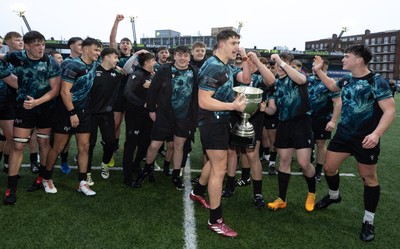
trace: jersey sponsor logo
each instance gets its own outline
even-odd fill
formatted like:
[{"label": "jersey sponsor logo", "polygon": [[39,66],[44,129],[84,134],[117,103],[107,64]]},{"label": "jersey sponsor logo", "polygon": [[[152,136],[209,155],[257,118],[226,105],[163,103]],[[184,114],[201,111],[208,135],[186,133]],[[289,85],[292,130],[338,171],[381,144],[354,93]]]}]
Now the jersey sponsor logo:
[{"label": "jersey sponsor logo", "polygon": [[112,78],[113,77],[116,77],[116,73],[111,73]]},{"label": "jersey sponsor logo", "polygon": [[69,132],[71,129],[72,128],[68,126],[64,126],[63,130],[66,132]]}]

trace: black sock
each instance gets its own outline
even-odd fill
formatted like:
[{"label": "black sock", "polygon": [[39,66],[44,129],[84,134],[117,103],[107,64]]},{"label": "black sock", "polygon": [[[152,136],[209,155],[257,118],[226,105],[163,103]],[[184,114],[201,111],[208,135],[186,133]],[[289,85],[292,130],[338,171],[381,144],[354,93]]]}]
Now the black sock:
[{"label": "black sock", "polygon": [[262,180],[252,180],[253,186],[253,192],[255,198],[258,195],[262,195]]},{"label": "black sock", "polygon": [[364,184],[364,202],[365,210],[369,211],[370,212],[375,213],[377,208],[380,196],[380,185],[373,187],[365,186]]},{"label": "black sock", "polygon": [[8,166],[9,160],[9,155],[8,154],[4,154],[4,164],[7,164]]},{"label": "black sock", "polygon": [[222,218],[222,210],[221,206],[220,206],[215,209],[210,209],[210,218],[209,222],[212,224],[218,223],[217,222],[217,220],[221,218]]},{"label": "black sock", "polygon": [[270,155],[270,147],[263,147],[263,150],[262,148],[264,155],[264,156],[269,155]]},{"label": "black sock", "polygon": [[308,177],[304,176],[304,177],[306,180],[308,187],[308,192],[313,193],[317,192],[316,191],[316,186],[315,175],[311,177]]},{"label": "black sock", "polygon": [[199,184],[201,183],[198,183],[193,190],[193,193],[196,195],[204,196],[205,191],[207,186],[205,185],[206,186]]},{"label": "black sock", "polygon": [[30,153],[30,162],[32,163],[33,162],[37,162],[38,160],[38,153]]},{"label": "black sock", "polygon": [[180,173],[180,169],[173,169],[172,174],[172,178],[174,179],[179,178]]},{"label": "black sock", "polygon": [[170,164],[170,162],[165,160],[164,161],[164,168],[169,168]]},{"label": "black sock", "polygon": [[1,151],[0,154],[0,162],[2,159],[3,155],[3,151]]},{"label": "black sock", "polygon": [[276,161],[277,153],[278,152],[270,152],[270,160],[268,161],[274,161],[272,162]]},{"label": "black sock", "polygon": [[250,177],[250,168],[242,168],[242,179],[245,180],[249,179]]},{"label": "black sock", "polygon": [[339,189],[340,177],[338,172],[337,174],[333,176],[329,176],[325,175],[325,176],[329,189],[333,191],[337,191]]},{"label": "black sock", "polygon": [[149,164],[145,163],[144,171],[148,171],[148,172],[153,170],[153,168],[154,162]]},{"label": "black sock", "polygon": [[18,178],[19,177],[18,174],[13,176],[8,176],[8,187],[11,189],[15,189],[17,188]]},{"label": "black sock", "polygon": [[47,169],[44,169],[43,174],[43,179],[48,180],[50,180],[52,177],[52,171],[48,171]]},{"label": "black sock", "polygon": [[281,172],[278,169],[278,179],[279,193],[279,197],[284,201],[286,201],[286,195],[288,187],[289,181],[291,175],[290,174]]},{"label": "black sock", "polygon": [[78,177],[79,182],[84,181],[86,181],[87,175],[87,173],[80,173],[79,172]]},{"label": "black sock", "polygon": [[44,173],[46,169],[46,167],[40,164],[39,169],[39,176],[42,177],[44,176]]},{"label": "black sock", "polygon": [[235,186],[235,176],[231,177],[232,176],[227,176],[226,185],[226,187],[232,190],[234,190]]},{"label": "black sock", "polygon": [[316,173],[320,174],[322,171],[323,165],[318,163],[316,165],[315,171],[316,169]]},{"label": "black sock", "polygon": [[61,159],[61,163],[64,163],[68,161],[68,151],[66,152],[62,152],[60,155]]}]

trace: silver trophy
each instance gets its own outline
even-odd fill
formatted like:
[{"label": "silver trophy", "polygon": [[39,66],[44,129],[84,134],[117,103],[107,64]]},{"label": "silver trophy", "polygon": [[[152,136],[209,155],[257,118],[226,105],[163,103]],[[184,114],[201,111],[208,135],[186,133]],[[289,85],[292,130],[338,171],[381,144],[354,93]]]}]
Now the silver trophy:
[{"label": "silver trophy", "polygon": [[241,121],[235,124],[231,132],[231,145],[233,145],[248,148],[255,148],[255,134],[254,129],[252,124],[248,121],[253,114],[258,110],[259,105],[262,101],[262,95],[263,91],[258,88],[247,86],[239,86],[232,89],[238,93],[239,97],[246,96],[246,106],[244,110],[240,113]]}]

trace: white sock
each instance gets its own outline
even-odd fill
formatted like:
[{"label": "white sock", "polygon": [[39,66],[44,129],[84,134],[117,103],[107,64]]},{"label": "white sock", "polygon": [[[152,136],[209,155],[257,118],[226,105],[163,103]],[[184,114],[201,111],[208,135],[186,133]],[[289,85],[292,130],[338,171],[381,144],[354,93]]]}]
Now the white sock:
[{"label": "white sock", "polygon": [[334,200],[339,198],[339,190],[333,191],[335,190],[329,190],[329,195],[331,200],[332,199]]},{"label": "white sock", "polygon": [[372,225],[373,225],[375,213],[370,212],[366,210],[365,209],[365,213],[363,219],[363,223],[368,222]]}]

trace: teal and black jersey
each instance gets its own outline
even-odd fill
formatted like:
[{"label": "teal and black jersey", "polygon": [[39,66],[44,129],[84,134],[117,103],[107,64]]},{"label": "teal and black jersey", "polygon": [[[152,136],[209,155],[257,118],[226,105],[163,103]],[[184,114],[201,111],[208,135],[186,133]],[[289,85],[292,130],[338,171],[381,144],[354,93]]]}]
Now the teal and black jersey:
[{"label": "teal and black jersey", "polygon": [[0,103],[7,102],[10,100],[10,92],[9,88],[10,88],[2,79],[11,75],[12,71],[12,66],[4,61],[0,60]]},{"label": "teal and black jersey", "polygon": [[324,85],[320,79],[313,75],[307,78],[308,90],[309,99],[311,108],[311,117],[318,119],[331,120],[333,113],[333,104],[332,99],[340,97],[340,92],[332,92]]},{"label": "teal and black jersey", "polygon": [[18,78],[18,90],[16,99],[18,107],[22,106],[24,101],[27,99],[27,96],[31,96],[35,99],[41,98],[45,94],[51,90],[49,80],[56,77],[60,76],[61,72],[59,64],[49,55],[44,55],[41,59],[37,60],[32,60],[28,58],[26,51],[17,51],[9,53],[4,56],[4,60],[8,62],[14,66],[13,72]]},{"label": "teal and black jersey", "polygon": [[382,115],[382,111],[377,102],[387,98],[391,98],[392,96],[388,82],[378,74],[371,73],[361,78],[354,77],[350,74],[337,81],[337,86],[342,89],[341,95],[342,101],[342,106],[341,119],[338,125],[337,132],[338,133],[345,138],[355,138],[362,139],[367,135],[373,132],[377,126]]},{"label": "teal and black jersey", "polygon": [[[240,71],[233,68],[228,64],[224,64],[217,56],[212,56],[207,59],[201,68],[199,72],[199,89],[207,91],[214,91],[212,98],[216,99],[222,102],[233,102],[235,98],[236,94],[233,88],[234,84],[234,80],[236,76]],[[207,123],[218,123],[221,119],[225,122],[229,121],[230,111],[223,110],[219,111],[210,111],[200,108],[199,109],[199,125]]]},{"label": "teal and black jersey", "polygon": [[302,116],[309,115],[310,109],[308,97],[307,84],[300,85],[296,83],[291,79],[287,76],[279,79],[275,80],[276,90],[274,94],[276,105],[279,111],[278,118],[280,121],[284,121],[292,119],[298,117]]},{"label": "teal and black jersey", "polygon": [[75,109],[84,109],[87,107],[89,96],[90,91],[92,87],[95,76],[97,65],[98,67],[98,62],[96,61],[88,65],[79,57],[67,63],[65,67],[62,71],[62,80],[73,84],[72,89],[71,87],[72,101]]},{"label": "teal and black jersey", "polygon": [[189,68],[184,70],[180,70],[173,66],[171,68],[171,73],[172,77],[171,81],[172,87],[172,97],[171,102],[174,113],[175,120],[182,120],[188,118],[191,107],[189,103],[191,103],[193,97],[194,75],[193,71]]},{"label": "teal and black jersey", "polygon": [[128,61],[131,56],[131,55],[128,56],[122,55],[119,57],[119,61],[117,65],[118,67],[123,68],[123,67],[127,61]]}]

